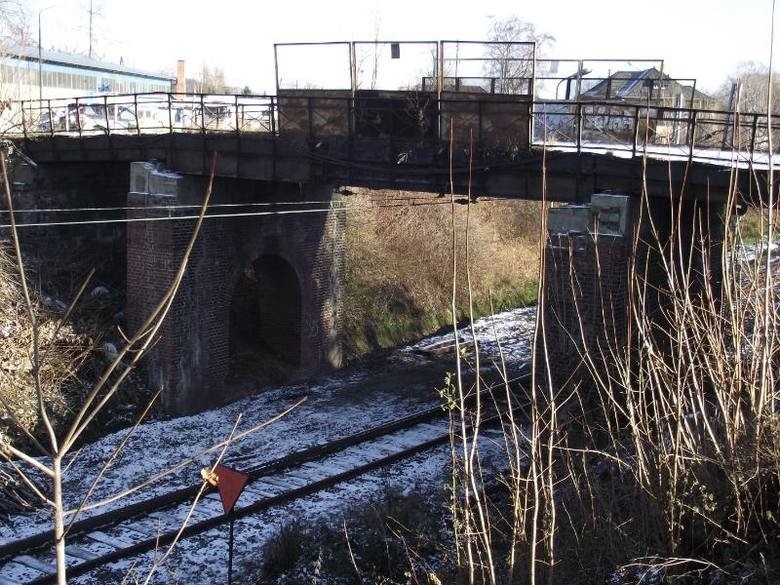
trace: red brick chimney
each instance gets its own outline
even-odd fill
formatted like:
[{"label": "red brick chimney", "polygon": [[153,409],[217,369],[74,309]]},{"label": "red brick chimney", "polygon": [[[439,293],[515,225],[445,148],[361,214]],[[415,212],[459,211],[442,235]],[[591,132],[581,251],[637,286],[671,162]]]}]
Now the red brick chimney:
[{"label": "red brick chimney", "polygon": [[186,93],[186,87],[185,64],[185,60],[177,60],[177,71],[175,91],[177,93]]}]

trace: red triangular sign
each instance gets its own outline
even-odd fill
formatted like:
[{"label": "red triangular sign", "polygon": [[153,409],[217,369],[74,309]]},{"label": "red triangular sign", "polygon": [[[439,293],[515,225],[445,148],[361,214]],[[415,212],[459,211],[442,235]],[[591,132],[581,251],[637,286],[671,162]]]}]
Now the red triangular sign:
[{"label": "red triangular sign", "polygon": [[223,507],[225,514],[229,514],[232,511],[235,504],[248,480],[248,476],[242,473],[220,465],[217,465],[215,472],[218,477],[218,488]]}]

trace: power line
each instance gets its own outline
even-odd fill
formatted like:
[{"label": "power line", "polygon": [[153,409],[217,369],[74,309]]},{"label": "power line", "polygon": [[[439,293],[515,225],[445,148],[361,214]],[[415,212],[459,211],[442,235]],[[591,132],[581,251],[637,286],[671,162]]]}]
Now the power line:
[{"label": "power line", "polygon": [[[35,213],[50,213],[93,212],[149,210],[199,209],[202,205],[194,204],[178,204],[176,205],[138,206],[117,206],[95,207],[51,208],[36,208],[14,209],[14,214]],[[208,208],[248,207],[286,205],[310,205],[323,203],[322,199],[314,201],[297,201],[293,202],[289,201],[263,202],[210,204]]]},{"label": "power line", "polygon": [[[106,212],[123,211],[156,210],[200,209],[201,205],[197,204],[177,204],[175,205],[140,206],[115,206],[93,207],[51,208],[36,208],[14,209],[14,215],[30,213],[61,213],[84,212]],[[316,205],[330,202],[319,200],[312,200],[310,201],[284,201],[262,202],[234,203],[210,204],[208,208],[262,207],[281,206]],[[428,200],[439,197],[438,195],[408,197],[398,196],[389,197],[385,196],[376,198],[386,201],[406,201],[411,202]]]},{"label": "power line", "polygon": [[[73,226],[119,224],[126,224],[144,222],[173,221],[186,220],[194,220],[198,219],[199,215],[183,215],[179,216],[173,216],[129,218],[102,219],[50,222],[17,223],[16,228],[29,227],[50,227]],[[261,216],[302,214],[313,213],[323,213],[333,211],[337,211],[339,208],[328,207],[323,209],[313,209],[278,211],[267,211],[236,213],[206,214],[205,219],[214,218],[246,217]],[[10,228],[11,224],[0,224],[0,228]]]},{"label": "power line", "polygon": [[[266,202],[219,204],[210,205],[208,209],[221,208],[242,208],[305,205],[328,206],[302,210],[278,210],[251,212],[223,213],[208,213],[205,217],[223,218],[294,214],[345,210],[362,210],[409,207],[423,207],[433,205],[451,204],[449,196],[429,195],[408,197],[400,196],[385,196],[373,198],[367,203],[354,203],[322,201],[278,202]],[[199,209],[200,205],[183,204],[179,205],[149,206],[121,206],[66,208],[14,209],[14,215],[37,213],[95,212],[108,213],[124,211],[174,211],[188,209]],[[151,216],[131,218],[121,218],[30,222],[17,223],[17,227],[58,227],[72,225],[96,225],[118,223],[133,223],[145,221],[185,220],[196,219],[198,215],[180,215],[176,216]],[[507,197],[491,197],[480,199],[484,202],[508,204],[517,200]],[[456,202],[462,204],[467,200],[464,196],[458,196]],[[0,224],[0,228],[9,228],[11,224]]]},{"label": "power line", "polygon": [[[344,205],[334,206],[328,203],[328,207],[311,209],[275,211],[265,211],[206,214],[205,219],[213,218],[218,219],[245,217],[296,215],[342,211],[354,209],[370,209],[412,207],[421,207],[439,205],[451,205],[449,197],[440,200],[423,203],[395,203],[388,205]],[[52,227],[98,225],[125,224],[148,222],[194,220],[198,219],[199,215],[183,215],[175,216],[103,219],[50,222],[38,222],[16,223],[16,228],[35,227]],[[12,228],[11,224],[0,224],[0,229]],[[465,197],[459,197],[457,203],[465,203]]]}]

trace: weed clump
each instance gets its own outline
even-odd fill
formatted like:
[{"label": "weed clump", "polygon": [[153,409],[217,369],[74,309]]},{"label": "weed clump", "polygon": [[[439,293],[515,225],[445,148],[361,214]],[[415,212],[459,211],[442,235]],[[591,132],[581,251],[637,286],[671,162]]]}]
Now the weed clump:
[{"label": "weed clump", "polygon": [[259,552],[257,562],[244,568],[243,574],[246,582],[289,584],[317,581],[323,583],[407,583],[414,572],[425,574],[431,571],[431,564],[441,557],[447,532],[443,514],[443,501],[437,496],[435,502],[417,490],[402,491],[397,487],[389,486],[365,504],[349,508],[337,519],[322,520],[313,524],[305,524],[300,520],[293,520],[282,525]]},{"label": "weed clump", "polygon": [[[107,330],[115,328],[112,316],[118,311],[110,295],[85,295],[66,322],[61,322],[67,307],[66,302],[34,289],[31,294],[38,325],[39,354],[46,358],[41,361],[40,380],[44,401],[51,414],[55,429],[61,429],[74,416],[86,395],[108,361],[115,346],[105,342]],[[33,328],[20,287],[17,266],[12,260],[11,252],[3,242],[0,246],[0,398],[5,415],[0,421],[0,431],[16,445],[31,446],[32,436],[39,440],[45,438],[32,372],[34,339]],[[93,432],[84,436],[89,439],[130,423],[138,410],[144,406],[151,393],[133,373],[125,383],[112,411],[100,418]]]},{"label": "weed clump", "polygon": [[[626,270],[624,299],[594,312],[597,300],[580,296],[580,273],[571,266],[593,268],[587,276],[605,286],[599,292],[608,299],[610,257],[600,255],[598,246],[568,248],[569,259],[555,273],[572,300],[552,308],[542,304],[537,325],[534,372],[526,418],[503,417],[503,437],[508,450],[504,493],[483,493],[482,457],[478,441],[479,415],[464,404],[475,388],[457,385],[453,418],[453,511],[459,575],[466,582],[606,582],[616,585],[640,583],[776,583],[780,577],[780,363],[780,263],[774,250],[779,217],[769,204],[756,212],[758,237],[745,242],[738,225],[721,212],[735,208],[731,193],[728,200],[686,205],[690,215],[678,212],[686,207],[642,200],[643,212],[655,219],[666,213],[664,231],[642,222],[629,239],[633,247]],[[564,338],[573,340],[570,363],[560,365],[560,349],[546,341],[565,328]],[[476,421],[475,430],[458,432]],[[607,318],[621,310],[620,318]]]}]

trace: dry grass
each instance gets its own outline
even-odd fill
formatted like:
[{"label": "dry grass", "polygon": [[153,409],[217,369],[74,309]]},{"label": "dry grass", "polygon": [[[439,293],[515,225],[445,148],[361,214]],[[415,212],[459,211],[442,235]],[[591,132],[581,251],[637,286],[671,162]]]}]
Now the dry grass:
[{"label": "dry grass", "polygon": [[[37,401],[31,374],[32,368],[33,337],[32,329],[19,286],[16,267],[10,259],[8,250],[0,248],[0,397],[4,402],[5,409],[19,420],[23,427],[34,434],[38,433],[39,417]],[[90,340],[78,334],[66,323],[55,336],[60,314],[46,307],[37,299],[36,311],[40,320],[40,338],[41,350],[48,358],[43,367],[41,373],[46,402],[59,417],[65,418],[70,410],[71,398],[79,381],[78,372],[91,350]],[[0,428],[3,432],[19,440],[18,430],[6,419]]]},{"label": "dry grass", "polygon": [[[350,200],[346,238],[345,335],[347,355],[355,355],[373,349],[395,345],[434,331],[450,323],[451,255],[451,209],[448,198],[402,192],[360,190]],[[490,312],[490,300],[499,309],[531,302],[535,299],[538,258],[538,203],[497,200],[472,204],[469,232],[474,290],[478,313],[483,314]],[[454,208],[459,262],[464,262],[467,206],[458,204]],[[467,298],[465,293],[458,298],[459,307],[467,308]],[[463,309],[456,318],[463,319],[468,313]]]},{"label": "dry grass", "polygon": [[[110,357],[101,348],[106,331],[113,326],[111,318],[115,309],[108,297],[82,299],[69,321],[60,326],[62,304],[69,299],[59,300],[59,309],[53,303],[58,301],[38,291],[33,291],[34,308],[39,322],[39,340],[41,353],[45,358],[41,364],[41,379],[45,402],[51,413],[55,427],[60,428],[70,420]],[[3,409],[7,413],[0,422],[0,432],[10,437],[17,444],[28,445],[24,429],[41,440],[43,434],[32,372],[33,332],[19,284],[17,265],[11,259],[12,250],[0,246],[0,398]],[[88,438],[93,438],[130,423],[138,410],[144,406],[150,393],[134,374],[124,385],[116,404],[122,407],[106,415]],[[40,279],[30,276],[39,273],[34,269],[27,268],[28,279],[34,282]],[[67,272],[64,267],[58,265],[57,270]],[[19,424],[12,423],[14,416]],[[48,305],[43,301],[50,298]]]},{"label": "dry grass", "polygon": [[[585,376],[559,385],[547,380],[546,372],[557,369],[544,346],[544,319],[540,319],[535,384],[527,420],[504,418],[504,433],[508,470],[498,493],[486,494],[481,489],[488,479],[481,476],[479,430],[464,431],[480,414],[472,409],[458,408],[453,416],[453,506],[461,578],[468,583],[722,583],[780,583],[780,384],[777,377],[780,364],[780,271],[766,245],[753,259],[744,255],[743,225],[728,224],[722,261],[725,266],[722,290],[707,270],[709,249],[691,252],[691,242],[701,241],[698,225],[690,236],[690,218],[673,225],[663,238],[649,229],[637,234],[654,250],[661,274],[647,276],[639,253],[630,260],[628,283],[628,344],[615,340],[610,330],[605,343],[581,345]],[[752,242],[773,241],[778,228],[776,211],[764,208],[749,216]],[[568,331],[573,339],[580,339],[593,308],[573,302],[579,325]],[[569,290],[577,290],[576,274],[569,270]],[[473,388],[454,388],[454,397],[469,395]],[[507,400],[516,401],[507,387]]]},{"label": "dry grass", "polygon": [[403,491],[397,486],[387,485],[364,501],[353,505],[333,517],[315,520],[298,518],[286,519],[273,536],[264,543],[258,555],[258,563],[248,563],[239,571],[242,575],[237,581],[241,583],[373,583],[385,585],[425,582],[429,566],[447,556],[446,543],[442,542],[444,521],[440,514],[430,512],[442,509],[441,494],[430,494],[414,486],[406,486]]}]

